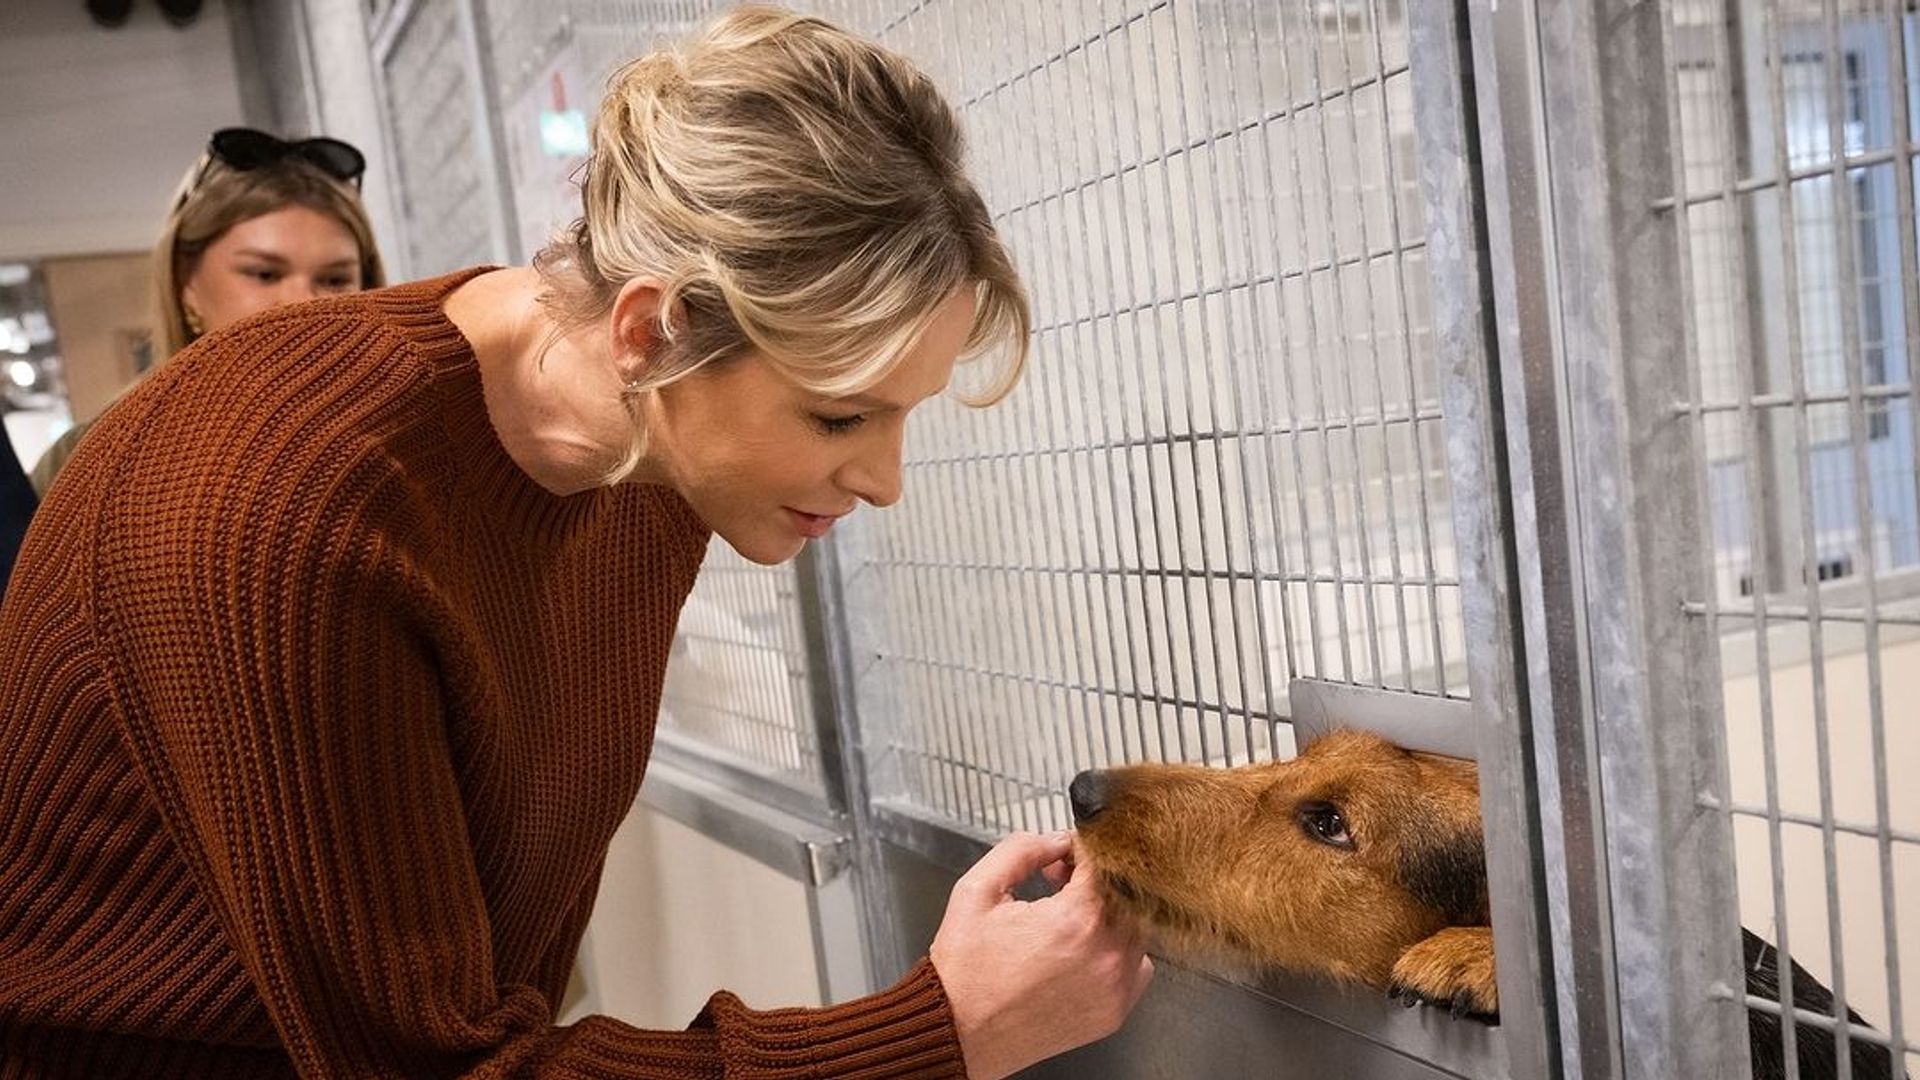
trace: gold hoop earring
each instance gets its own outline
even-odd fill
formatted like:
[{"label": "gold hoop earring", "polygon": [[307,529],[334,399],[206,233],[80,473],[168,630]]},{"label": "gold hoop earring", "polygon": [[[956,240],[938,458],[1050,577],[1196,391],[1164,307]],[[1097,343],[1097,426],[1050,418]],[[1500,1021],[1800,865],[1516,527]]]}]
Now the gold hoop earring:
[{"label": "gold hoop earring", "polygon": [[183,320],[189,333],[195,337],[202,336],[205,332],[204,323],[199,313],[190,306],[182,304]]}]

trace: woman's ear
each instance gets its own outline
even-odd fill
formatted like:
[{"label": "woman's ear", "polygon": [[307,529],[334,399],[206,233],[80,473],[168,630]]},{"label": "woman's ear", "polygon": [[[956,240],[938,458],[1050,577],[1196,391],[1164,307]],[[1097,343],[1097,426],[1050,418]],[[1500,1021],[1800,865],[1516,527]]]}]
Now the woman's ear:
[{"label": "woman's ear", "polygon": [[178,300],[182,308],[186,311],[198,311],[197,268],[190,270],[180,282],[178,289]]},{"label": "woman's ear", "polygon": [[664,342],[659,312],[664,290],[661,283],[654,278],[636,278],[622,286],[613,304],[610,327],[610,351],[617,373],[624,384],[631,384],[643,378]]}]

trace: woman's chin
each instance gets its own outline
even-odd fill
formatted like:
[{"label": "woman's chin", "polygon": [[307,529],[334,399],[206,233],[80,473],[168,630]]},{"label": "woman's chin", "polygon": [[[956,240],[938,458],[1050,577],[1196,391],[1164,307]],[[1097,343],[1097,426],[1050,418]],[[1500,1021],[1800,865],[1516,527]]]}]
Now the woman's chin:
[{"label": "woman's chin", "polygon": [[721,536],[736,553],[751,562],[766,566],[773,566],[788,562],[798,555],[807,541],[799,536],[775,537],[758,532],[745,536],[734,536],[723,532]]}]

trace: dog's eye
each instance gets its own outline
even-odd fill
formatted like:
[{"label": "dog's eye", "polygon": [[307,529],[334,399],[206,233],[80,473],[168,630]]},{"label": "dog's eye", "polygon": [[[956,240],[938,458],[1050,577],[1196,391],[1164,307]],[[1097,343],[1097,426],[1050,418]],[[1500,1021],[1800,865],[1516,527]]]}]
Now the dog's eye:
[{"label": "dog's eye", "polygon": [[1301,824],[1313,839],[1331,846],[1350,849],[1354,846],[1347,824],[1338,807],[1328,803],[1308,803],[1299,810]]}]

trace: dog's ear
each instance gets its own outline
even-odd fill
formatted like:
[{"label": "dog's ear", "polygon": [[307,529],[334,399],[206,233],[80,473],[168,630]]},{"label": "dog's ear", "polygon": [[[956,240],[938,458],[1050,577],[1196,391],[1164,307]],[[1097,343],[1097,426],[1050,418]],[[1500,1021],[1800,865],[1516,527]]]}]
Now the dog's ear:
[{"label": "dog's ear", "polygon": [[1470,802],[1435,794],[1420,798],[1417,812],[1408,815],[1401,837],[1399,872],[1404,886],[1420,902],[1440,912],[1450,925],[1486,925],[1490,917],[1484,843],[1476,797]]}]

